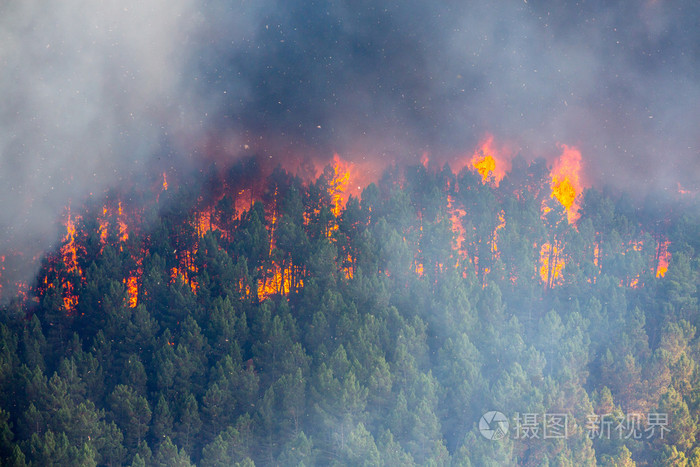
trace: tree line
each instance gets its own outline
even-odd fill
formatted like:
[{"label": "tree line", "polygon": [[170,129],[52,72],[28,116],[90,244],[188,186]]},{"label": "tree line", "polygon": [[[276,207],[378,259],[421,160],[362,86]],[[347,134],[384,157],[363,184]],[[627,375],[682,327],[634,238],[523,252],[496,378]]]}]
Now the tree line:
[{"label": "tree line", "polygon": [[[234,192],[212,195],[206,180],[170,189],[134,217],[126,240],[114,221],[105,237],[98,222],[100,206],[87,206],[76,226],[77,268],[67,269],[59,253],[47,256],[33,288],[36,298],[19,299],[4,307],[0,324],[0,450],[3,465],[221,465],[700,465],[697,412],[700,403],[697,287],[700,220],[696,204],[664,204],[655,197],[640,202],[614,191],[589,189],[584,193],[579,223],[570,225],[563,207],[550,196],[548,171],[543,161],[514,160],[513,171],[494,187],[472,171],[428,170],[422,166],[389,169],[378,182],[366,187],[359,198],[350,197],[337,218],[331,210],[332,168],[309,184],[279,168],[262,180],[259,199],[239,213]],[[667,413],[669,431],[662,437],[591,436],[585,421],[592,415],[615,417]],[[515,422],[522,414],[569,413],[568,437],[549,439],[516,437]],[[479,433],[479,418],[489,410],[499,410],[511,419],[511,432],[499,441],[488,440]],[[279,272],[288,285],[263,296],[257,290]],[[667,273],[657,278],[661,242],[671,254]],[[202,233],[197,220],[205,208],[215,228]],[[69,314],[64,299],[69,281],[78,300]],[[127,278],[138,274],[136,304],[130,301]],[[548,269],[543,277],[543,246],[547,243]]]}]

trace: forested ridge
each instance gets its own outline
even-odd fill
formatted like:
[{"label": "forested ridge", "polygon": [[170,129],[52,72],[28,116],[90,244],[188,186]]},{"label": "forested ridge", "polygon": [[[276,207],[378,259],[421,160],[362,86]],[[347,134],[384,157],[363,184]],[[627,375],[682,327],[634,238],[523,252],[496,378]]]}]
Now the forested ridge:
[{"label": "forested ridge", "polygon": [[[250,188],[237,178],[238,166],[221,175],[206,172],[188,183],[165,183],[154,202],[109,201],[72,207],[68,231],[59,249],[47,257],[29,293],[4,306],[0,330],[0,456],[3,465],[197,465],[201,466],[260,465],[700,465],[698,422],[700,407],[697,282],[700,245],[700,210],[692,197],[665,202],[653,195],[642,201],[617,192],[590,188],[581,195],[580,218],[571,224],[564,209],[552,195],[546,163],[515,158],[512,169],[499,184],[484,182],[476,171],[428,170],[422,165],[390,169],[378,180],[339,206],[332,167],[308,183],[278,167]],[[523,436],[517,425],[523,414],[536,414],[538,430],[546,414],[568,414],[566,437]],[[489,440],[479,432],[480,417],[491,409],[507,414],[511,430],[502,440]],[[591,436],[592,415],[617,420],[607,435]],[[639,438],[615,430],[631,414],[641,414]],[[650,434],[648,414],[668,415],[667,431]]]}]

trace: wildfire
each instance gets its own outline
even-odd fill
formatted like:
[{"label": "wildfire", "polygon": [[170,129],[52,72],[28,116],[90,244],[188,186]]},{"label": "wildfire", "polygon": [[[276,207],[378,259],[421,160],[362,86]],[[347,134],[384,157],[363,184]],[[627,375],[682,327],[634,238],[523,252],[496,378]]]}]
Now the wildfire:
[{"label": "wildfire", "polygon": [[496,227],[493,234],[492,248],[492,252],[498,255],[498,244],[497,246],[498,238],[498,231],[504,228],[506,223],[505,220],[505,213],[502,209],[498,214],[499,223]]},{"label": "wildfire", "polygon": [[466,211],[464,209],[455,207],[452,195],[447,196],[448,203],[447,207],[452,227],[452,230],[456,237],[454,237],[456,250],[462,253],[462,246],[464,242],[466,234],[466,230],[462,223],[462,218],[466,215]]},{"label": "wildfire", "polygon": [[106,219],[108,211],[107,206],[103,206],[102,217],[98,218],[99,232],[101,245],[105,245],[107,240],[108,234],[108,223]]},{"label": "wildfire", "polygon": [[271,270],[272,273],[271,277],[264,277],[258,280],[258,299],[262,301],[276,294],[285,295],[291,291],[291,275],[289,271],[275,264],[274,263]]},{"label": "wildfire", "polygon": [[424,168],[428,169],[430,161],[429,154],[426,152],[424,152],[421,157],[420,161]]},{"label": "wildfire", "polygon": [[349,193],[346,193],[350,180],[350,174],[353,167],[352,163],[342,160],[338,154],[334,154],[332,170],[333,168],[333,176],[332,180],[329,180],[329,195],[331,196],[332,204],[331,210],[334,216],[338,217],[342,208],[347,200]]},{"label": "wildfire", "polygon": [[565,262],[560,256],[560,250],[557,246],[553,246],[549,243],[546,243],[541,246],[540,253],[540,276],[547,288],[551,288],[561,277],[561,272],[565,266]]},{"label": "wildfire", "polygon": [[656,278],[664,277],[668,269],[670,263],[671,257],[671,253],[668,251],[669,241],[665,241],[658,244],[657,253],[658,262],[656,272]]},{"label": "wildfire", "polygon": [[119,201],[118,206],[118,214],[117,221],[119,229],[119,242],[126,242],[128,239],[128,230],[127,225],[125,221],[125,216],[121,201]]},{"label": "wildfire", "polygon": [[483,183],[493,182],[497,187],[504,176],[506,172],[510,167],[505,158],[506,151],[502,149],[497,151],[494,144],[494,137],[490,134],[475,151],[469,163],[470,167],[481,175]]},{"label": "wildfire", "polygon": [[124,280],[124,282],[126,285],[128,297],[128,305],[132,308],[136,307],[137,303],[138,292],[137,277],[135,276],[131,276]]},{"label": "wildfire", "polygon": [[575,147],[562,144],[563,152],[554,163],[551,172],[551,186],[552,192],[551,197],[555,198],[566,208],[568,221],[572,224],[576,222],[580,216],[579,211],[580,207],[579,203],[582,190],[582,186],[580,181],[581,161],[581,152]]},{"label": "wildfire", "polygon": [[170,279],[173,284],[179,277],[185,284],[189,285],[193,293],[196,294],[198,289],[199,284],[192,278],[190,276],[189,272],[185,269],[178,268],[174,266],[171,270],[171,274]]},{"label": "wildfire", "polygon": [[[223,182],[195,201],[188,217],[187,242],[179,242],[175,257],[167,272],[171,285],[180,279],[196,294],[201,283],[199,273],[205,274],[206,265],[200,270],[194,260],[198,246],[194,233],[201,237],[211,231],[220,230],[221,236],[230,242],[240,222],[234,222],[259,199],[264,203],[265,216],[264,223],[269,233],[268,258],[256,269],[253,281],[240,281],[239,286],[243,294],[262,301],[273,296],[284,296],[299,290],[308,272],[301,265],[293,264],[290,256],[282,257],[275,248],[283,213],[278,204],[278,196],[284,193],[282,185],[263,189],[260,181],[240,176],[230,183],[222,177],[211,180]],[[81,241],[98,236],[102,247],[109,242],[118,243],[120,249],[131,253],[128,272],[119,278],[126,290],[125,305],[137,307],[143,274],[142,261],[148,254],[148,235],[141,236],[139,225],[141,217],[127,198],[123,202],[108,197],[95,214],[97,224],[92,235],[76,233],[81,217],[68,210],[64,224],[66,230],[58,256],[54,256],[49,275],[36,287],[39,293],[60,284],[66,314],[75,313],[80,285],[86,281],[79,266],[93,249]],[[475,208],[465,203],[471,198],[460,192],[454,172],[441,179],[441,187],[445,190],[446,210],[452,232],[452,259],[465,277],[473,270],[485,286],[494,263],[511,271],[511,281],[515,282],[517,269],[508,264],[510,257],[505,257],[498,239],[505,234],[506,212],[499,207],[492,210],[489,229],[484,238],[477,235],[476,227],[467,224]],[[351,193],[358,191],[377,173],[371,170],[377,167],[361,161],[348,162],[335,153],[331,162],[323,168],[306,166],[308,188],[312,186],[314,170],[317,177],[323,174],[324,198],[335,218],[327,219],[325,227],[331,242],[338,242],[340,254],[336,260],[340,276],[351,280],[355,275],[355,252],[348,253],[339,230],[340,217]],[[551,197],[536,196],[537,203],[542,202],[542,217],[555,206],[554,197],[565,208],[569,223],[577,222],[582,189],[581,154],[578,148],[561,144],[561,155],[553,163],[550,172]],[[475,149],[472,158],[461,161],[470,171],[468,181],[476,186],[475,194],[488,191],[500,183],[509,167],[509,152],[494,144],[494,136],[489,136]],[[565,263],[575,256],[566,251],[565,237],[551,231],[546,242],[531,240],[533,265],[528,275],[536,280],[538,275],[547,289],[564,284]],[[633,270],[621,285],[644,288],[644,278],[651,272],[659,278],[666,274],[671,258],[668,241],[659,241],[656,255],[643,249],[643,240],[631,239],[628,243],[629,249],[645,255],[646,276]],[[443,264],[427,264],[419,250],[411,267],[419,277],[426,271],[442,271]],[[600,243],[591,246],[592,261],[599,271],[603,269]],[[418,168],[437,173],[438,165],[424,153]],[[177,189],[175,182],[162,172],[162,190]],[[319,219],[305,212],[303,217],[307,223]],[[397,186],[407,181],[397,170]],[[0,273],[4,272],[4,257],[0,257]],[[504,190],[493,190],[498,199]],[[543,188],[539,178],[533,186]],[[322,209],[314,206],[317,215]],[[596,283],[593,275],[588,282]]]},{"label": "wildfire", "polygon": [[201,210],[194,213],[194,226],[196,229],[199,237],[203,237],[207,232],[219,229],[219,228],[214,221],[214,211],[213,207],[209,207]]},{"label": "wildfire", "polygon": [[[64,265],[66,271],[73,274],[82,275],[80,268],[77,261],[77,257],[78,249],[75,241],[76,231],[75,222],[81,217],[77,216],[74,220],[68,208],[68,215],[65,222],[66,234],[63,240],[64,244],[61,250],[61,255]],[[78,297],[75,293],[75,288],[72,281],[65,279],[62,284],[63,288],[63,300],[65,309],[69,314],[75,311],[78,301]]]}]

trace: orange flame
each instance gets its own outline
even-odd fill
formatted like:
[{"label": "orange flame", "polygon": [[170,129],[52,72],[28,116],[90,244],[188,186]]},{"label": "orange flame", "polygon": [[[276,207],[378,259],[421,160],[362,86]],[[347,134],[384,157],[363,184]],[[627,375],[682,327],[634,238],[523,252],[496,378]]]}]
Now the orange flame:
[{"label": "orange flame", "polygon": [[128,229],[127,225],[125,221],[125,215],[123,210],[121,200],[118,204],[118,215],[117,219],[119,230],[119,242],[126,242],[128,239]]},{"label": "orange flame", "polygon": [[174,283],[179,276],[185,284],[189,285],[193,293],[194,293],[196,296],[199,284],[193,279],[192,279],[187,271],[176,267],[171,268],[171,283]]},{"label": "orange flame", "polygon": [[659,278],[664,277],[668,269],[670,263],[671,257],[671,253],[668,251],[669,241],[666,241],[659,243],[657,251],[658,263],[656,271],[656,277]]},{"label": "orange flame", "polygon": [[162,185],[163,191],[167,191],[168,187],[166,172],[163,172],[162,174],[163,180]]},{"label": "orange flame", "polygon": [[104,204],[101,217],[98,217],[99,232],[100,240],[101,245],[105,245],[107,240],[108,234],[108,222],[106,218],[108,210],[106,205]]},{"label": "orange flame", "polygon": [[421,166],[422,164],[424,168],[428,169],[430,161],[429,154],[426,152],[424,152],[421,157]]},{"label": "orange flame", "polygon": [[454,235],[455,245],[456,250],[464,255],[465,253],[462,249],[466,234],[466,230],[462,223],[462,218],[467,214],[465,209],[454,207],[453,197],[449,194],[447,200],[448,202],[447,207]]},{"label": "orange flame", "polygon": [[260,301],[262,301],[276,294],[280,294],[284,295],[290,292],[291,286],[291,275],[289,271],[273,264],[271,272],[273,273],[272,277],[264,277],[258,280],[258,297]]},{"label": "orange flame", "polygon": [[194,213],[194,226],[196,229],[199,237],[205,236],[207,232],[216,230],[220,230],[218,225],[215,223],[214,214],[214,207],[209,207]]},{"label": "orange flame", "polygon": [[551,186],[552,192],[551,197],[555,198],[566,208],[568,221],[572,224],[576,222],[580,216],[579,210],[580,206],[579,204],[582,187],[580,179],[581,165],[581,153],[576,147],[560,144],[563,151],[559,157],[554,163],[551,172]]},{"label": "orange flame", "polygon": [[199,285],[192,275],[197,273],[197,269],[194,263],[194,255],[196,251],[193,253],[187,250],[185,250],[183,255],[180,256],[179,261],[179,266],[171,268],[170,284],[174,283],[179,277],[185,284],[189,285],[195,295],[196,295]]},{"label": "orange flame", "polygon": [[[66,230],[66,234],[63,240],[65,242],[61,250],[61,254],[65,268],[68,273],[76,273],[82,276],[82,273],[77,262],[77,246],[75,242],[76,229],[74,221],[80,218],[78,215],[75,220],[72,217],[69,208],[67,219],[65,223]],[[69,314],[75,311],[78,301],[78,297],[75,293],[75,288],[73,283],[69,280],[65,280],[62,285],[64,290],[63,295],[64,307]]]},{"label": "orange flame", "polygon": [[332,180],[329,180],[329,194],[332,200],[332,205],[331,210],[334,216],[338,217],[342,208],[349,197],[349,193],[346,193],[350,180],[350,173],[353,168],[353,164],[349,162],[342,160],[338,154],[334,154],[333,163],[333,176]]},{"label": "orange flame", "polygon": [[123,280],[127,287],[128,300],[127,301],[130,308],[135,308],[137,304],[138,291],[137,278],[136,276],[131,276],[127,279]]},{"label": "orange flame", "polygon": [[560,250],[556,246],[552,246],[549,242],[542,245],[540,252],[540,277],[547,287],[554,285],[561,277],[561,272],[565,265],[564,261],[560,257]]},{"label": "orange flame", "polygon": [[468,165],[481,175],[483,183],[493,182],[497,187],[505,175],[506,171],[510,169],[509,165],[504,157],[505,150],[497,151],[494,144],[494,136],[488,135],[487,137],[475,151]]},{"label": "orange flame", "polygon": [[505,217],[505,213],[502,209],[498,214],[499,223],[496,227],[493,234],[492,251],[498,258],[498,244],[497,246],[498,238],[498,231],[504,228],[506,224]]},{"label": "orange flame", "polygon": [[422,277],[424,273],[424,267],[422,263],[418,262],[415,265],[415,270],[416,274],[420,277]]}]

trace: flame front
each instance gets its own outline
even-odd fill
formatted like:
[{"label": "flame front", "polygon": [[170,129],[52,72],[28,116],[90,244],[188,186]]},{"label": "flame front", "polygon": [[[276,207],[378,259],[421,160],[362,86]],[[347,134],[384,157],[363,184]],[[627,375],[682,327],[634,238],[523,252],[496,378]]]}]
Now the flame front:
[{"label": "flame front", "polygon": [[580,180],[581,164],[581,153],[576,147],[560,144],[563,151],[559,157],[554,163],[551,172],[551,186],[552,192],[551,197],[556,198],[566,210],[569,223],[575,223],[580,216],[579,211],[580,207],[579,202],[582,189]]},{"label": "flame front", "polygon": [[[463,277],[474,276],[484,285],[492,279],[509,279],[515,284],[521,274],[541,279],[546,289],[566,283],[565,265],[576,266],[576,253],[567,249],[566,237],[552,230],[546,238],[531,239],[531,261],[526,272],[511,266],[512,252],[499,244],[511,212],[494,205],[493,214],[482,218],[474,214],[486,208],[475,201],[482,195],[494,195],[497,202],[512,191],[517,198],[521,190],[532,190],[530,185],[519,185],[516,176],[507,188],[495,189],[506,173],[503,151],[494,149],[494,138],[490,135],[475,151],[470,161],[461,160],[469,169],[460,174],[453,171],[441,182],[444,195],[446,219],[452,230],[452,252],[448,256]],[[189,232],[196,232],[188,242],[176,250],[175,257],[167,268],[171,285],[180,279],[196,294],[205,281],[206,265],[195,263],[200,244],[197,238],[215,230],[227,244],[234,239],[238,219],[259,200],[264,203],[265,223],[270,238],[265,258],[253,281],[241,281],[240,287],[244,294],[260,300],[297,293],[309,271],[278,254],[275,246],[284,214],[277,204],[283,186],[270,186],[270,191],[263,191],[260,183],[245,179],[246,187],[241,182],[219,185],[210,191],[211,197],[200,196],[189,210]],[[130,251],[132,260],[127,273],[119,278],[126,290],[125,302],[130,308],[137,305],[140,293],[144,298],[149,293],[141,279],[143,274],[142,261],[148,254],[148,241],[139,227],[142,216],[126,199],[122,204],[118,197],[106,196],[102,207],[95,211],[86,210],[84,214],[93,213],[97,221],[94,232],[77,232],[81,217],[67,210],[64,235],[60,255],[52,257],[48,270],[51,274],[36,286],[39,293],[58,285],[63,291],[61,296],[67,315],[76,312],[81,285],[86,282],[81,266],[92,246],[82,242],[97,236],[102,247],[113,241],[121,252]],[[347,162],[335,153],[331,163],[323,169],[316,167],[316,182],[323,174],[323,199],[333,215],[324,217],[323,234],[343,252],[336,261],[342,275],[349,280],[354,277],[358,255],[344,244],[347,234],[343,220],[343,211],[351,192],[359,191],[372,173],[363,162]],[[561,144],[561,154],[552,165],[549,177],[551,196],[546,196],[547,181],[537,180],[535,202],[541,203],[542,220],[549,223],[553,220],[545,215],[556,205],[552,197],[566,209],[568,223],[575,223],[578,218],[582,187],[581,176],[581,153],[577,148]],[[643,287],[647,276],[665,277],[670,261],[669,242],[660,238],[656,256],[645,251],[645,274],[631,273],[620,285],[628,287]],[[433,277],[433,271],[442,271],[448,264],[445,260],[427,264],[419,249],[410,268],[420,277]],[[598,239],[591,248],[589,257],[598,272],[602,272],[610,253],[601,250],[601,244]],[[430,164],[429,154],[425,153],[418,167],[429,175],[437,173],[437,164]],[[303,228],[307,227],[321,211],[320,204],[303,213]],[[626,246],[632,251],[643,252],[643,241],[634,239]],[[167,175],[163,172],[162,189],[179,190],[173,179],[168,187]],[[408,181],[398,173],[395,183],[400,186]],[[366,210],[367,222],[371,222],[372,205]],[[589,279],[589,283],[596,283],[595,272]],[[0,274],[5,265],[0,257]],[[565,225],[562,215],[556,222]],[[306,180],[308,189],[314,180]]]}]

